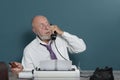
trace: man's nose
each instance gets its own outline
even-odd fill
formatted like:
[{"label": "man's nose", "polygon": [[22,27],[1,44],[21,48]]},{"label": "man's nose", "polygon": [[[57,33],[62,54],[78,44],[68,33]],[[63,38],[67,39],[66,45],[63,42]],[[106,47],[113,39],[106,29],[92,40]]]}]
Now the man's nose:
[{"label": "man's nose", "polygon": [[47,25],[46,24],[45,29],[49,30],[51,28],[49,27],[51,26]]}]

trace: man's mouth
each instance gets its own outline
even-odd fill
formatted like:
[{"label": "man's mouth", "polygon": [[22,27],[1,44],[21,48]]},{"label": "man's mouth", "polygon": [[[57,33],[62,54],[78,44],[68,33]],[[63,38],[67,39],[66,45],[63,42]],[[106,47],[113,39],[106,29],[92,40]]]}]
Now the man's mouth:
[{"label": "man's mouth", "polygon": [[49,35],[52,33],[49,31],[44,34]]}]

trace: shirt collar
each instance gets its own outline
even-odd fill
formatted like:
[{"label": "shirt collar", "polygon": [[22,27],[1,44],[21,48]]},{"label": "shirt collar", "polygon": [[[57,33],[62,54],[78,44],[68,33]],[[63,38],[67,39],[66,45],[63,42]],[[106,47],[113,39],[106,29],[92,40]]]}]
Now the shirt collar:
[{"label": "shirt collar", "polygon": [[41,40],[40,39],[37,35],[36,38],[38,42],[39,43],[47,45],[51,43],[51,39],[48,44],[44,42]]}]

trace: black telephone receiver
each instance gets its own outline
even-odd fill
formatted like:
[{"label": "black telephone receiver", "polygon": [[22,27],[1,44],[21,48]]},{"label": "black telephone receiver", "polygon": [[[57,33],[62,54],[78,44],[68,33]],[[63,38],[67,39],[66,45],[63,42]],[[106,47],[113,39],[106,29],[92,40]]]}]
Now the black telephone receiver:
[{"label": "black telephone receiver", "polygon": [[57,32],[55,30],[53,35],[52,33],[51,35],[51,39],[54,40],[55,40],[57,36]]},{"label": "black telephone receiver", "polygon": [[[55,40],[57,36],[57,32],[55,30],[53,34],[51,34],[51,40]],[[52,25],[51,23],[50,25]]]}]

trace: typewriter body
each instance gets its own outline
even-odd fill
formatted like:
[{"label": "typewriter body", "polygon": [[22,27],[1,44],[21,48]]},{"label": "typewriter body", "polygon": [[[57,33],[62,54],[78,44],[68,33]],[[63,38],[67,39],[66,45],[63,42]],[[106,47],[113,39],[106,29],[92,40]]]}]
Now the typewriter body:
[{"label": "typewriter body", "polygon": [[[34,80],[37,80],[43,78],[79,78],[80,76],[80,71],[74,64],[73,66],[71,61],[44,61],[46,62],[41,62],[41,65],[35,69],[31,71],[22,71],[24,72],[19,73],[19,78],[27,78],[27,77],[30,78],[34,78]],[[27,75],[28,73],[29,72],[29,75]],[[26,77],[25,76],[26,74]]]}]

